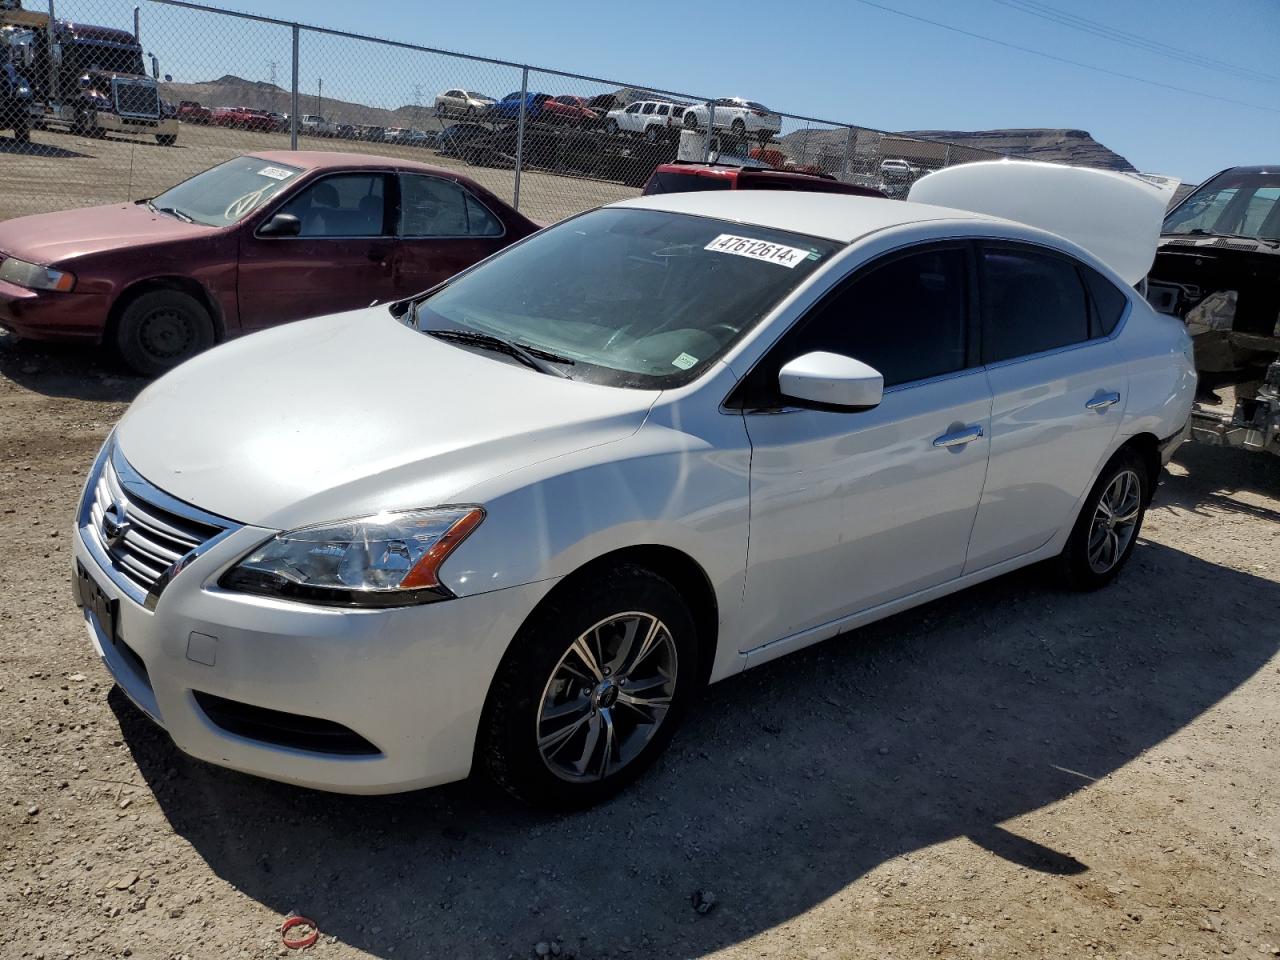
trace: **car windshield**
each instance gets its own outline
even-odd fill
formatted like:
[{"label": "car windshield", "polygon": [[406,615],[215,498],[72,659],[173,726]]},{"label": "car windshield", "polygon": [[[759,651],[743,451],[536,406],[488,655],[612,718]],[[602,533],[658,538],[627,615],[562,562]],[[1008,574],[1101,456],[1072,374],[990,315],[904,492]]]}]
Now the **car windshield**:
[{"label": "car windshield", "polygon": [[1249,173],[1228,171],[1196,189],[1165,221],[1163,231],[1164,235],[1205,235],[1232,236],[1266,240],[1280,240],[1280,173]]},{"label": "car windshield", "polygon": [[633,209],[603,208],[542,231],[422,299],[414,313],[418,330],[473,330],[565,358],[564,372],[569,378],[617,386],[660,389],[692,381],[839,248],[839,243],[784,231],[683,214]]},{"label": "car windshield", "polygon": [[168,211],[205,225],[221,227],[240,221],[302,172],[299,168],[250,156],[245,156],[228,161],[203,172],[157,196],[150,202],[156,209]]}]

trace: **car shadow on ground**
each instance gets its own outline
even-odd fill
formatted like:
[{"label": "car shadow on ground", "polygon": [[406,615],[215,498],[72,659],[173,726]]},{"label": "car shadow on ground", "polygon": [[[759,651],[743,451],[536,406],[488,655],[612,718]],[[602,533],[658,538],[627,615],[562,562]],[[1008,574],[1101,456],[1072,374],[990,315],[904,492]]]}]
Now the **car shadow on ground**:
[{"label": "car shadow on ground", "polygon": [[67,159],[86,158],[90,155],[57,146],[35,142],[19,142],[10,137],[0,136],[0,155],[8,155],[31,156],[56,159]]},{"label": "car shadow on ground", "polygon": [[130,373],[109,350],[97,346],[91,347],[69,344],[53,344],[22,340],[0,331],[0,375],[29,390],[48,396],[76,398],[95,401],[130,402],[149,381]]},{"label": "car shadow on ground", "polygon": [[[1198,513],[1214,510],[1230,515],[1238,515],[1280,523],[1280,511],[1261,503],[1250,503],[1248,493],[1261,493],[1273,499],[1280,493],[1280,456],[1234,448],[1215,447],[1197,443],[1186,443],[1181,446],[1175,457],[1175,471],[1166,472],[1158,493],[1158,503],[1175,509]],[[1246,494],[1243,498],[1232,494]]]},{"label": "car shadow on ground", "polygon": [[[1239,687],[1275,655],[1280,641],[1222,610],[1278,608],[1280,585],[1145,541],[1116,585],[1089,596],[1063,592],[1038,569],[1019,572],[791,656],[710,688],[656,768],[612,803],[571,816],[525,811],[474,782],[400,796],[363,798],[321,794],[250,778],[186,758],[116,690],[110,700],[135,759],[175,831],[191,843],[213,872],[280,915],[295,909],[317,920],[322,932],[377,956],[525,956],[536,941],[559,937],[580,956],[694,956],[742,941],[810,909],[890,858],[960,836],[1029,869],[1063,876],[1111,868],[1022,837],[1006,821],[1066,797],[1134,760]],[[689,905],[693,890],[712,890],[718,907],[703,917]]]}]

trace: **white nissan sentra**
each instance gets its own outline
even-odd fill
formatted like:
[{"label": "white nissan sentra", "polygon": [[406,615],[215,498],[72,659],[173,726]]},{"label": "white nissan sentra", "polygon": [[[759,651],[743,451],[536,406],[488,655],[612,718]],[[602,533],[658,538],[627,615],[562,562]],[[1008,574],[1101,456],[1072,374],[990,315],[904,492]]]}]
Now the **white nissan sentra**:
[{"label": "white nissan sentra", "polygon": [[[1072,584],[1093,589],[1113,579],[1132,552],[1162,466],[1185,434],[1196,376],[1182,324],[1150,309],[1134,288],[1152,258],[1165,197],[1144,181],[1078,170],[1046,175],[1022,196],[1023,221],[1062,222],[1061,233],[997,217],[918,203],[803,193],[691,193],[638,198],[585,213],[532,236],[413,301],[295,323],[226,344],[192,360],[144,389],[107,441],[89,475],[75,535],[75,590],[95,649],[123,691],[187,753],[219,765],[313,788],[359,793],[400,791],[461,779],[477,768],[522,798],[563,807],[594,802],[630,781],[664,748],[700,687],[865,623],[1035,562],[1055,558]],[[934,181],[936,194],[983,207],[981,176],[1003,178],[995,203],[1014,203],[1019,177],[975,164],[972,173]],[[1113,222],[1150,208],[1150,224]],[[1094,250],[1065,238],[1076,226]]]}]

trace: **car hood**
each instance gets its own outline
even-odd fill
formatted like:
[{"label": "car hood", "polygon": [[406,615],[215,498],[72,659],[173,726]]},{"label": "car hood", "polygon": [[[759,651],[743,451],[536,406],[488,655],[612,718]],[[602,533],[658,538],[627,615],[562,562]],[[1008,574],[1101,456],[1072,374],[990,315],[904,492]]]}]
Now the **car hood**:
[{"label": "car hood", "polygon": [[178,499],[239,522],[280,530],[388,510],[412,509],[459,502],[459,495],[478,482],[635,433],[659,393],[586,384],[541,373],[490,354],[439,341],[397,322],[383,306],[289,324],[229,343],[189,361],[143,390],[120,423],[116,434],[122,455],[145,479]]},{"label": "car hood", "polygon": [[85,208],[21,217],[0,223],[0,253],[43,265],[54,265],[82,256],[167,241],[208,235],[216,229],[201,224],[189,224],[165,214],[154,213],[145,206],[130,203]]}]

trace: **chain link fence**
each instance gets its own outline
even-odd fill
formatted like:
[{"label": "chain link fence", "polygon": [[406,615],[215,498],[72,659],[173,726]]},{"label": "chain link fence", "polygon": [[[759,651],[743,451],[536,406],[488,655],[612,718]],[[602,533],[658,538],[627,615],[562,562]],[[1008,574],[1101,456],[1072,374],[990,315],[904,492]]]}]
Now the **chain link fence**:
[{"label": "chain link fence", "polygon": [[6,0],[0,4],[0,218],[149,197],[206,168],[240,154],[295,150],[334,150],[392,156],[458,169],[539,222],[551,222],[588,208],[637,194],[657,165],[678,160],[745,161],[828,176],[901,197],[919,175],[946,165],[1001,155],[964,146],[907,138],[852,125],[788,115],[749,101],[723,100],[466,55],[172,0]]}]

